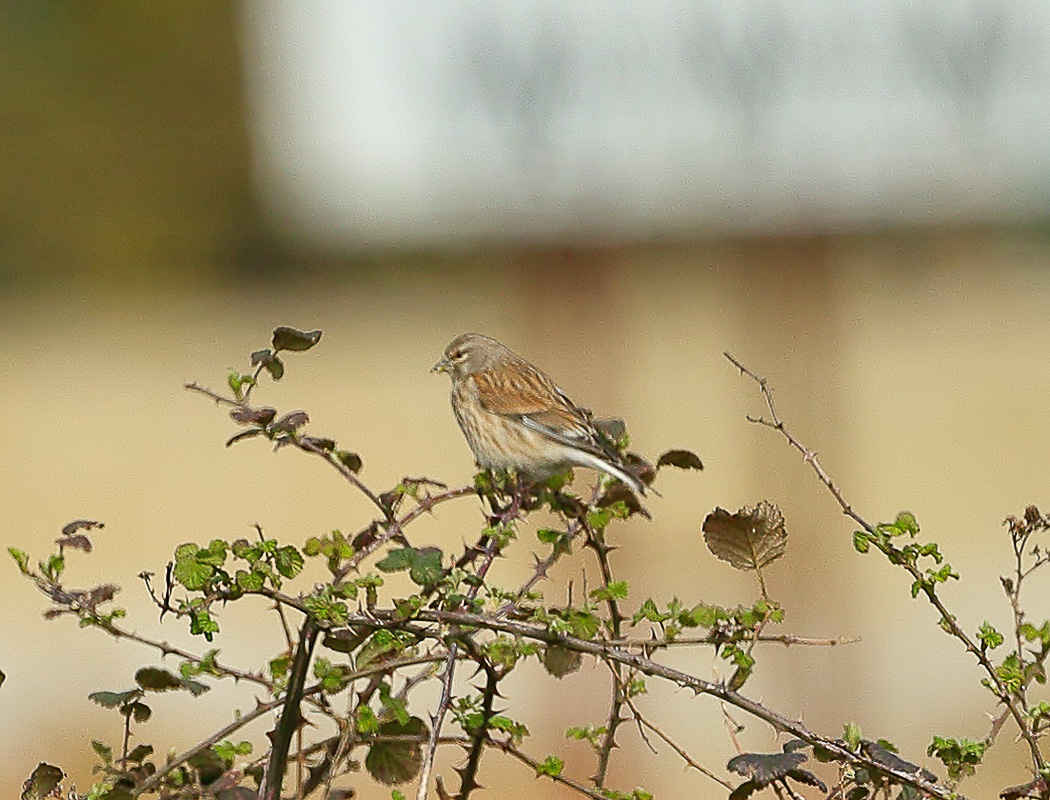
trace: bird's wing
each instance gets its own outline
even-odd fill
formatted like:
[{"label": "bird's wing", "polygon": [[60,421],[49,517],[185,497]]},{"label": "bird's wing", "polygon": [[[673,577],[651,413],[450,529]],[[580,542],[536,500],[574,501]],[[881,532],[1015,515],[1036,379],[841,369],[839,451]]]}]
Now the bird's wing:
[{"label": "bird's wing", "polygon": [[547,376],[526,365],[521,369],[483,370],[472,375],[482,405],[489,412],[517,419],[525,426],[563,443],[598,453],[604,453],[597,443],[593,427],[586,416]]},{"label": "bird's wing", "polygon": [[645,486],[624,467],[621,456],[603,444],[596,429],[586,414],[581,410],[546,375],[523,362],[518,369],[482,370],[470,376],[476,386],[480,403],[485,411],[516,420],[524,427],[594,457],[588,465],[608,472],[626,483],[640,493],[645,495]]}]

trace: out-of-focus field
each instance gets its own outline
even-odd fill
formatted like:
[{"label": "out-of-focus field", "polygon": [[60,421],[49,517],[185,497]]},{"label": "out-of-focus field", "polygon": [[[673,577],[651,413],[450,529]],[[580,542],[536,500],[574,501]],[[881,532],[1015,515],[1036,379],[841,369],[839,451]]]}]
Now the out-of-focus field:
[{"label": "out-of-focus field", "polygon": [[[427,372],[448,338],[466,328],[491,332],[545,366],[577,401],[628,419],[635,447],[652,456],[675,445],[692,448],[705,460],[703,474],[666,473],[651,523],[633,522],[617,532],[614,562],[631,581],[632,597],[737,603],[754,598],[754,583],[707,554],[698,531],[702,516],[717,505],[731,510],[764,498],[781,505],[790,534],[787,556],[768,571],[769,590],[788,609],[784,630],[811,636],[862,635],[864,641],[835,649],[763,649],[749,693],[831,735],[850,718],[919,758],[932,732],[976,738],[985,734],[990,704],[971,660],[937,630],[934,611],[909,597],[905,578],[851,548],[851,527],[802,462],[779,438],[743,419],[763,410],[757,392],[720,355],[726,348],[773,382],[781,414],[820,457],[859,512],[876,521],[910,508],[964,579],[943,592],[966,626],[1009,621],[997,578],[1011,566],[1001,519],[1044,497],[1050,429],[1044,423],[1050,376],[1043,367],[1050,334],[1048,247],[1023,237],[978,238],[947,234],[918,241],[863,239],[832,245],[823,272],[776,264],[777,252],[714,242],[620,253],[612,259],[596,255],[553,294],[527,267],[431,274],[392,270],[385,277],[305,286],[289,297],[232,292],[27,297],[3,302],[4,377],[0,399],[10,424],[0,473],[4,513],[2,543],[44,556],[62,524],[79,516],[106,521],[94,554],[70,556],[69,585],[116,581],[133,629],[200,650],[173,619],[160,626],[136,574],[162,571],[176,543],[251,535],[252,523],[293,544],[333,528],[354,532],[370,519],[367,506],[322,465],[251,441],[228,450],[221,445],[234,428],[222,410],[180,388],[189,379],[221,386],[227,366],[242,366],[277,323],[325,330],[316,350],[289,358],[286,379],[260,388],[258,397],[282,409],[307,408],[312,430],[361,451],[369,484],[382,490],[407,473],[461,483],[471,476],[470,456],[448,411],[446,380]],[[118,740],[119,718],[87,702],[89,691],[128,688],[135,668],[157,655],[62,620],[42,622],[43,599],[7,565],[0,619],[5,646],[0,706],[11,733],[0,744],[0,774],[10,795],[38,760],[60,761],[86,787],[91,735]],[[601,668],[590,667],[555,686],[535,672],[522,678],[516,705],[538,735],[532,753],[563,749],[580,775],[590,768],[585,748],[563,745],[559,734],[570,724],[600,721],[608,689]],[[249,686],[229,686],[200,699],[160,696],[142,739],[181,750],[254,702]],[[644,703],[668,732],[715,766],[735,753],[716,705],[655,687]],[[258,617],[232,612],[217,643],[227,661],[258,669],[281,642],[278,624],[259,609]],[[617,777],[675,797],[686,777],[656,763],[625,731],[626,758]],[[472,500],[425,519],[415,533],[449,549],[471,539],[482,520]],[[1004,769],[1023,755],[1003,740],[969,793],[977,796],[1012,779]],[[486,776],[489,785],[511,793],[561,795],[510,767]],[[553,600],[596,569],[582,552],[567,561],[545,588]],[[525,574],[534,539],[528,529],[496,579],[510,586]],[[709,677],[721,664],[703,649],[667,656],[674,663]],[[766,727],[751,722],[740,741],[753,749],[779,746]]]}]

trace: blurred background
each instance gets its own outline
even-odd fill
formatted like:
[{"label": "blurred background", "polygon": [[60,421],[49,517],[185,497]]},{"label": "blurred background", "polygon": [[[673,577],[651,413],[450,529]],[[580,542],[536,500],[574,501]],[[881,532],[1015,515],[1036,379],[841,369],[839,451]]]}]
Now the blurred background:
[{"label": "blurred background", "polygon": [[[0,461],[0,543],[44,558],[63,524],[78,517],[104,520],[93,555],[70,557],[68,586],[120,583],[130,628],[199,651],[178,621],[159,625],[137,573],[162,570],[178,542],[251,536],[253,522],[284,542],[367,525],[369,508],[322,465],[253,441],[228,450],[221,445],[234,428],[223,411],[180,387],[192,379],[218,387],[281,324],[325,331],[315,351],[289,357],[287,378],[257,392],[268,405],[309,410],[312,430],[362,454],[365,480],[378,491],[419,473],[458,485],[470,479],[473,463],[447,406],[447,380],[427,373],[449,339],[466,329],[490,333],[544,367],[577,402],[628,421],[635,449],[652,457],[673,446],[696,450],[706,471],[662,474],[653,519],[621,528],[614,563],[631,582],[632,601],[751,603],[757,586],[706,552],[699,527],[707,511],[771,500],[784,510],[790,539],[786,557],[768,570],[767,586],[788,610],[783,630],[812,637],[863,636],[850,646],[763,650],[747,693],[833,737],[850,720],[920,761],[933,734],[982,739],[994,709],[972,660],[936,628],[937,617],[888,566],[852,550],[851,527],[805,465],[779,437],[744,420],[764,410],[755,388],[722,358],[726,349],[773,383],[780,412],[869,521],[887,521],[909,508],[963,578],[943,595],[966,628],[1011,622],[997,577],[1011,569],[1003,517],[1048,500],[1050,300],[1050,5],[1006,0],[669,2],[649,6],[523,1],[512,6],[477,2],[237,4],[40,3],[17,0],[0,4],[0,333],[3,339],[0,406],[9,423]],[[155,653],[39,615],[46,603],[9,563],[2,569],[0,794],[11,797],[39,760],[63,765],[82,792],[91,784],[91,736],[120,744],[120,717],[86,700],[96,689],[124,690]],[[515,708],[536,734],[525,746],[536,758],[558,751],[579,778],[594,768],[586,746],[561,739],[568,724],[603,724],[609,691],[604,670],[590,665],[558,684],[522,669]],[[748,728],[734,740],[716,703],[652,685],[644,709],[701,762],[717,770],[741,748],[780,749],[768,727],[734,714]],[[180,752],[255,703],[250,687],[221,684],[202,699],[159,695],[140,739]],[[625,727],[613,787],[644,786],[663,798],[723,791],[663,750],[658,759]],[[279,622],[260,607],[223,616],[222,660],[255,670],[282,644]],[[1024,750],[1006,732],[965,792],[977,798],[1028,779]],[[468,500],[420,522],[414,538],[452,549],[476,537],[481,511]],[[570,797],[494,756],[480,777],[496,796]],[[546,585],[552,603],[598,570],[579,552]],[[724,664],[703,650],[670,654],[667,661],[707,678],[725,674]],[[496,580],[512,587],[528,573],[529,530]],[[1048,615],[1045,578],[1028,596],[1034,619]],[[390,795],[359,780],[363,797]],[[261,745],[266,723],[244,732]]]}]

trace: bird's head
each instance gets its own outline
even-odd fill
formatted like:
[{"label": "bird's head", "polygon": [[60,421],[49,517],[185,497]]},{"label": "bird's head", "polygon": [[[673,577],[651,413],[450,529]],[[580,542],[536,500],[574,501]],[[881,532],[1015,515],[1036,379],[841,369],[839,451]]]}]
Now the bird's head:
[{"label": "bird's head", "polygon": [[431,371],[448,373],[454,380],[463,378],[490,367],[509,356],[513,356],[512,352],[495,339],[476,333],[466,333],[457,337],[445,348],[442,358],[433,366]]}]

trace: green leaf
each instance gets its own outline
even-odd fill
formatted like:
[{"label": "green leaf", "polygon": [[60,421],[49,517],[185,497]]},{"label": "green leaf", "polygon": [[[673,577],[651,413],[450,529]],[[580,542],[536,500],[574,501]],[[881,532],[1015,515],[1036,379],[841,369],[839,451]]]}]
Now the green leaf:
[{"label": "green leaf", "polygon": [[904,511],[899,513],[892,526],[901,534],[907,534],[913,537],[919,533],[920,529],[916,517],[910,512]]},{"label": "green leaf", "polygon": [[361,648],[355,663],[357,669],[363,669],[372,664],[387,660],[401,653],[408,645],[407,640],[392,631],[380,630],[375,632]]},{"label": "green leaf", "polygon": [[112,748],[101,741],[96,740],[92,740],[92,748],[106,766],[112,763]]},{"label": "green leaf", "polygon": [[229,386],[234,393],[238,400],[243,400],[244,397],[245,387],[250,387],[256,385],[256,381],[253,375],[249,374],[242,374],[237,370],[229,369],[227,377],[227,381]]},{"label": "green leaf", "polygon": [[440,581],[442,573],[442,551],[435,547],[426,547],[415,551],[415,558],[409,574],[412,581],[423,588],[435,585]]},{"label": "green leaf", "polygon": [[20,796],[21,800],[42,800],[56,796],[55,793],[65,775],[63,771],[57,767],[44,762],[40,762],[29,778],[23,785],[23,790]]},{"label": "green leaf", "polygon": [[60,578],[65,566],[65,560],[63,556],[57,554],[53,554],[48,558],[46,562],[40,562],[40,567],[45,577],[52,581],[56,581]]},{"label": "green leaf", "polygon": [[600,620],[596,614],[587,611],[571,610],[566,616],[566,620],[573,635],[579,638],[590,639],[596,635],[600,626]]},{"label": "green leaf", "polygon": [[145,690],[159,692],[183,688],[183,680],[167,670],[155,667],[142,667],[135,674],[135,680],[138,685]]},{"label": "green leaf", "polygon": [[151,745],[145,744],[139,744],[128,753],[128,762],[140,763],[146,758],[153,754],[154,749]]},{"label": "green leaf", "polygon": [[442,572],[442,551],[436,547],[416,548],[406,547],[390,551],[385,558],[376,563],[376,567],[383,572],[396,572],[409,569],[411,580],[418,585],[426,587],[434,585],[440,581]]},{"label": "green leaf", "polygon": [[279,573],[284,577],[290,579],[296,576],[303,569],[304,561],[302,554],[293,546],[288,545],[278,549],[275,555],[275,565]]},{"label": "green leaf", "polygon": [[654,601],[650,598],[645,600],[636,613],[632,616],[631,621],[632,625],[636,625],[643,620],[656,623],[661,623],[669,619],[671,615],[663,612],[660,612]]},{"label": "green leaf", "polygon": [[210,687],[198,681],[190,679],[185,679],[183,682],[183,687],[195,697],[197,697],[210,690]]},{"label": "green leaf", "polygon": [[585,741],[589,742],[592,746],[597,748],[599,745],[598,739],[607,733],[607,727],[603,726],[588,725],[586,726],[572,726],[567,729],[565,733],[565,737],[572,740]]},{"label": "green leaf", "polygon": [[228,545],[224,540],[214,539],[210,543],[206,549],[198,550],[194,557],[200,562],[211,566],[218,567],[223,565],[227,557]]},{"label": "green leaf", "polygon": [[630,697],[634,697],[642,694],[646,694],[648,690],[646,682],[643,678],[632,678],[628,684],[627,689],[627,695]]},{"label": "green leaf", "polygon": [[322,335],[322,331],[318,330],[305,332],[289,327],[280,326],[274,329],[272,339],[272,345],[275,351],[285,350],[290,351],[305,351],[310,349],[318,343]]},{"label": "green leaf", "polygon": [[151,708],[145,704],[140,702],[134,702],[129,706],[127,710],[135,721],[140,723],[148,721],[152,713]]},{"label": "green leaf", "polygon": [[1032,623],[1026,622],[1022,623],[1019,630],[1022,636],[1026,641],[1031,642],[1039,641],[1044,650],[1050,650],[1050,621],[1044,621],[1043,625],[1037,628]]},{"label": "green leaf", "polygon": [[394,696],[391,692],[391,688],[388,683],[384,682],[379,685],[379,693],[380,699],[383,705],[383,713],[384,717],[388,717],[392,715],[398,723],[404,725],[409,723],[410,717],[408,712],[407,699],[403,697]]},{"label": "green leaf", "polygon": [[624,600],[628,598],[628,581],[612,581],[607,586],[596,588],[590,592],[591,598],[597,601],[602,601],[611,599]]},{"label": "green leaf", "polygon": [[202,608],[194,608],[189,611],[191,620],[190,629],[191,634],[198,635],[203,635],[207,641],[211,642],[215,633],[219,631],[219,625],[211,616],[207,610]]},{"label": "green leaf", "polygon": [[995,671],[998,676],[1008,691],[1012,694],[1018,694],[1024,685],[1024,665],[1014,652],[1005,657],[1001,664],[995,667]]},{"label": "green leaf", "polygon": [[945,765],[952,780],[957,780],[974,774],[983,757],[986,747],[984,742],[965,739],[956,739],[934,736],[932,743],[928,746],[927,754],[939,758]]},{"label": "green leaf", "polygon": [[536,532],[537,539],[541,542],[547,544],[555,544],[566,535],[565,532],[557,529],[545,528],[539,528]]},{"label": "green leaf", "polygon": [[246,592],[253,592],[261,590],[265,584],[265,577],[260,573],[255,571],[249,572],[242,570],[238,570],[235,574],[234,578],[236,585]]},{"label": "green leaf", "polygon": [[980,627],[977,637],[984,647],[988,649],[994,649],[998,647],[1003,643],[1004,639],[1003,635],[996,630],[988,621],[984,621]]},{"label": "green leaf", "polygon": [[381,571],[391,573],[405,570],[412,566],[414,550],[408,547],[391,550],[385,558],[376,563],[376,567]]},{"label": "green leaf", "polygon": [[349,610],[343,601],[334,599],[331,595],[329,590],[326,586],[320,595],[311,596],[304,599],[304,604],[310,615],[321,622],[327,622],[341,625],[345,623],[349,615]]},{"label": "green leaf", "polygon": [[29,557],[27,553],[15,547],[9,547],[8,552],[16,562],[22,574],[26,575],[30,574],[29,563]]},{"label": "green leaf", "polygon": [[1041,701],[1029,709],[1027,713],[1028,717],[1033,721],[1037,721],[1043,719],[1050,719],[1050,701]]},{"label": "green leaf", "polygon": [[508,671],[514,666],[521,654],[519,642],[515,639],[501,633],[491,641],[482,645],[482,650],[493,665]]},{"label": "green leaf", "polygon": [[200,591],[206,588],[215,571],[214,567],[197,559],[197,555],[200,549],[196,544],[189,543],[180,545],[175,550],[175,563],[172,574],[174,580],[190,591]]},{"label": "green leaf", "polygon": [[256,366],[269,360],[274,356],[273,351],[269,349],[263,349],[252,352],[250,357],[251,365]]},{"label": "green leaf", "polygon": [[[419,741],[378,742],[371,746],[365,759],[365,767],[369,774],[378,781],[387,785],[401,784],[413,779],[419,771],[422,760],[421,745]],[[417,717],[412,717],[405,724],[395,721],[389,721],[379,726],[378,735],[383,736],[413,736],[423,740],[428,734],[428,729],[423,720]]]},{"label": "green leaf", "polygon": [[537,776],[546,775],[544,776],[556,777],[560,776],[564,768],[564,760],[555,755],[548,755],[543,761],[537,764],[536,769]]},{"label": "green leaf", "polygon": [[844,727],[844,739],[850,750],[856,751],[859,747],[862,736],[859,726],[853,722],[849,722]]},{"label": "green leaf", "polygon": [[871,537],[866,531],[855,531],[853,534],[853,546],[859,553],[864,554],[869,553],[871,542]]},{"label": "green leaf", "polygon": [[285,367],[283,361],[277,356],[275,355],[265,361],[263,365],[274,380],[279,380],[285,375]]},{"label": "green leaf", "polygon": [[106,708],[114,708],[124,704],[136,697],[140,696],[141,692],[137,688],[124,692],[100,691],[89,694],[89,699],[94,702]]},{"label": "green leaf", "polygon": [[542,661],[544,666],[548,673],[559,679],[579,670],[582,665],[582,654],[560,645],[548,645],[544,650]]},{"label": "green leaf", "polygon": [[607,507],[587,512],[586,516],[587,524],[594,530],[599,532],[603,531],[614,517],[614,512],[612,508]]},{"label": "green leaf", "polygon": [[515,743],[520,744],[524,738],[530,735],[527,726],[508,717],[505,715],[497,714],[489,718],[488,728],[494,730],[509,734]]},{"label": "green leaf", "polygon": [[275,679],[281,679],[286,677],[290,668],[291,662],[291,656],[287,653],[270,660],[268,666],[271,677]]},{"label": "green leaf", "polygon": [[348,685],[347,675],[349,671],[348,666],[335,664],[323,657],[318,657],[315,661],[313,669],[315,676],[319,681],[325,694],[336,694]]},{"label": "green leaf", "polygon": [[251,743],[246,741],[242,741],[238,743],[234,743],[228,740],[225,740],[214,745],[213,749],[216,755],[225,762],[227,768],[232,766],[237,756],[250,755],[253,749]]},{"label": "green leaf", "polygon": [[343,450],[335,450],[333,454],[338,461],[347,469],[354,474],[358,474],[362,468],[363,464],[361,457],[356,453]]},{"label": "green leaf", "polygon": [[358,732],[362,734],[374,734],[378,732],[380,723],[372,709],[367,706],[359,706],[356,712],[357,724]]}]

